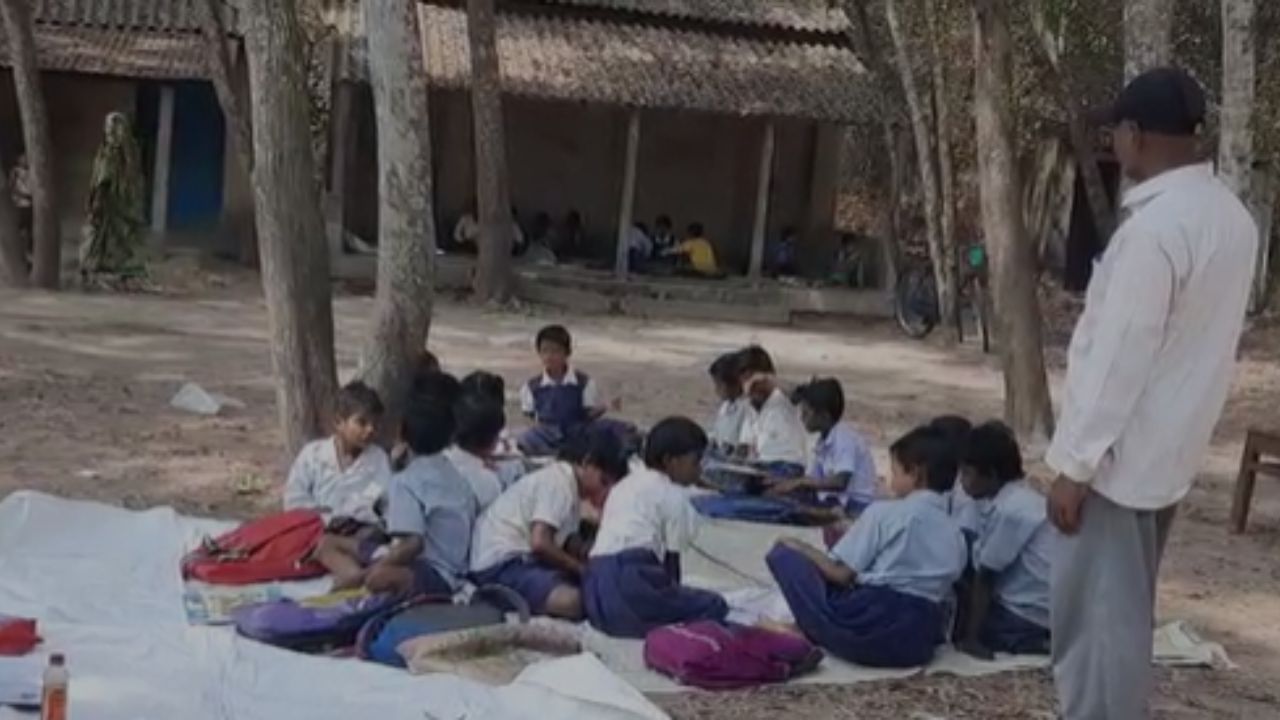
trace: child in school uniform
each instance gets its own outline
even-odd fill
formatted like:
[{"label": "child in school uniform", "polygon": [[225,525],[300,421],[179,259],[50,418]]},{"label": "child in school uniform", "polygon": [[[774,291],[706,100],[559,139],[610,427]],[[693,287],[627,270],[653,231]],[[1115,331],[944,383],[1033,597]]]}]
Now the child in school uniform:
[{"label": "child in school uniform", "polygon": [[[970,543],[977,537],[990,503],[982,499],[976,499],[969,495],[958,478],[948,497],[948,512],[960,526]],[[934,418],[929,425],[943,433],[959,467],[966,453],[970,434],[973,429],[971,422],[963,417],[955,415],[945,415]]]},{"label": "child in school uniform", "polygon": [[315,509],[330,519],[348,519],[360,524],[373,524],[379,520],[374,508],[387,489],[391,472],[389,460],[385,451],[373,442],[385,408],[375,390],[358,381],[344,386],[337,394],[333,435],[307,444],[300,452],[291,467],[283,494],[284,510]]},{"label": "child in school uniform", "polygon": [[787,394],[778,387],[773,362],[768,352],[758,346],[750,346],[740,351],[738,358],[740,379],[749,400],[742,431],[741,443],[748,446],[748,458],[774,476],[792,478],[802,476],[805,468],[807,436],[798,411]]},{"label": "child in school uniform", "polygon": [[445,455],[468,482],[475,494],[480,512],[486,509],[506,489],[493,458],[505,421],[502,407],[483,395],[464,393],[455,406],[456,431],[453,445],[445,451]]},{"label": "child in school uniform", "polygon": [[684,489],[697,483],[701,475],[701,459],[709,441],[704,431],[690,419],[673,416],[654,425],[646,438],[643,469],[634,470],[610,491],[584,576],[582,594],[587,617],[593,626],[610,636],[642,638],[651,630],[664,625],[699,620],[723,620],[729,610],[724,599],[717,593],[680,585],[680,555],[695,534],[696,514]]},{"label": "child in school uniform", "polygon": [[442,452],[449,446],[455,427],[453,404],[457,396],[458,382],[449,375],[438,373],[418,378],[402,422],[401,438],[411,453],[406,467],[391,478],[386,511],[386,538],[356,537],[328,543],[329,557],[340,562],[333,568],[335,590],[364,585],[369,591],[450,596],[460,588],[468,568],[468,548],[478,503],[470,486]]},{"label": "child in school uniform", "polygon": [[850,424],[842,422],[845,409],[845,399],[841,384],[835,378],[816,378],[794,391],[793,397],[799,407],[805,430],[816,435],[817,439],[805,477],[777,484],[770,490],[771,494],[796,496],[817,507],[831,507],[838,511],[833,519],[848,516],[856,516],[879,496],[879,482],[874,460],[867,442]]},{"label": "child in school uniform", "polygon": [[709,440],[709,450],[712,455],[722,457],[731,457],[737,454],[741,445],[742,429],[746,417],[748,402],[744,395],[741,383],[741,372],[739,366],[739,356],[737,352],[720,355],[708,368],[708,372],[712,379],[716,395],[719,401]]},{"label": "child in school uniform", "polygon": [[893,498],[872,503],[828,554],[795,539],[783,539],[767,556],[767,563],[802,633],[841,659],[872,667],[915,667],[928,663],[944,636],[945,606],[967,563],[966,546],[961,531],[947,514],[944,494],[953,486],[957,468],[940,433],[925,426],[908,433],[891,447],[893,471],[888,490]]},{"label": "child in school uniform", "polygon": [[571,366],[572,339],[567,329],[557,324],[541,328],[535,338],[535,347],[543,368],[542,373],[532,378],[521,387],[520,395],[521,409],[536,424],[520,436],[518,442],[520,450],[530,456],[554,456],[569,436],[590,428],[599,428],[615,433],[621,441],[631,428],[625,423],[605,419],[605,402],[594,380],[586,374]]},{"label": "child in school uniform", "polygon": [[506,388],[504,379],[500,376],[483,370],[476,370],[461,379],[461,391],[463,396],[477,396],[487,399],[502,411],[504,425],[499,434],[497,442],[490,454],[489,466],[496,471],[504,489],[515,482],[527,472],[526,462],[520,456],[520,450],[506,423]]},{"label": "child in school uniform", "polygon": [[970,436],[960,475],[969,496],[991,504],[972,550],[974,576],[968,609],[967,630],[961,647],[972,654],[986,658],[992,651],[1020,654],[1048,654],[1050,643],[1049,616],[1049,575],[1055,535],[1046,516],[1046,498],[1025,480],[1020,450],[1014,433],[1005,425],[995,420],[975,428]]},{"label": "child in school uniform", "polygon": [[627,462],[619,440],[611,432],[596,430],[572,436],[564,445],[558,461],[519,480],[499,496],[478,519],[473,536],[471,563],[473,581],[478,585],[500,584],[523,596],[532,612],[575,621],[583,618],[580,579],[584,569],[585,548],[577,534],[581,523],[581,503],[585,501],[596,507],[602,506],[609,487],[627,474]]}]

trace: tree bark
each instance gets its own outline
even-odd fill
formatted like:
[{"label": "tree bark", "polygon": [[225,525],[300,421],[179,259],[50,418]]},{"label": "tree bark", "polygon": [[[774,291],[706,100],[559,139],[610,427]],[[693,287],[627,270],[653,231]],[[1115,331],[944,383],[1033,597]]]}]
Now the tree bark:
[{"label": "tree bark", "polygon": [[0,278],[7,286],[18,288],[25,287],[29,284],[28,271],[17,209],[13,201],[9,184],[7,170],[0,164]]},{"label": "tree bark", "polygon": [[1256,94],[1255,17],[1255,0],[1221,0],[1223,39],[1223,91],[1220,115],[1220,138],[1218,152],[1219,176],[1246,205],[1250,205],[1254,146],[1253,120]]},{"label": "tree bark", "polygon": [[294,3],[256,0],[246,5],[246,42],[250,78],[253,139],[255,211],[262,258],[262,278],[271,334],[271,350],[276,379],[278,409],[288,451],[295,454],[306,441],[328,432],[336,381],[332,303],[329,281],[329,264],[309,130],[303,41]]},{"label": "tree bark", "polygon": [[1090,213],[1097,234],[1105,243],[1115,228],[1115,211],[1098,165],[1092,136],[1085,115],[1086,110],[1077,99],[1079,96],[1061,63],[1060,35],[1051,29],[1043,0],[1033,0],[1031,8],[1031,22],[1041,51],[1047,64],[1059,108],[1066,120],[1070,143],[1080,173]]},{"label": "tree bark", "polygon": [[1123,17],[1125,45],[1125,82],[1147,70],[1170,64],[1173,56],[1173,34],[1174,0],[1124,0]]},{"label": "tree bark", "polygon": [[478,215],[480,230],[477,265],[474,280],[474,292],[478,300],[504,302],[510,295],[511,271],[512,224],[508,183],[504,124],[501,91],[500,61],[497,48],[495,0],[467,0],[468,28],[472,74],[471,96],[473,113]]},{"label": "tree bark", "polygon": [[884,0],[884,9],[894,48],[897,68],[908,108],[915,145],[919,175],[924,203],[927,243],[938,293],[940,317],[947,319],[955,318],[956,292],[954,264],[948,263],[942,240],[939,184],[935,164],[935,158],[929,123],[913,68],[907,38],[900,22],[896,0]]},{"label": "tree bark", "polygon": [[47,113],[38,64],[30,4],[27,0],[0,0],[0,18],[7,34],[13,78],[22,124],[25,151],[28,163],[33,215],[32,230],[32,280],[35,285],[48,289],[58,289],[61,278],[61,239],[57,214],[54,160]]},{"label": "tree bark", "polygon": [[941,244],[942,255],[951,275],[951,281],[955,296],[951,304],[952,315],[943,315],[944,321],[949,320],[953,323],[957,339],[962,339],[963,333],[958,299],[959,273],[959,252],[955,230],[956,204],[954,158],[951,139],[951,120],[950,105],[947,96],[948,81],[941,41],[942,30],[937,0],[925,0],[925,11],[929,30],[930,62],[932,79],[939,192],[939,204]]},{"label": "tree bark", "polygon": [[387,410],[382,439],[391,440],[389,433],[400,424],[415,365],[425,348],[432,312],[435,243],[429,114],[429,88],[422,60],[416,0],[365,0],[364,8],[369,50],[369,64],[377,121],[379,181],[379,226],[378,271],[374,326],[365,344],[361,374],[379,393]]},{"label": "tree bark", "polygon": [[1007,0],[975,0],[974,38],[976,139],[982,218],[989,256],[999,342],[1005,385],[1005,412],[1007,421],[1030,447],[1044,447],[1052,433],[1053,417],[1044,360],[1040,313],[1035,283],[1034,250],[1026,235],[1021,204],[1021,190],[1012,123],[1012,42],[1009,29]]},{"label": "tree bark", "polygon": [[[223,14],[225,3],[221,0],[200,0],[197,11],[205,47],[205,64],[215,90],[225,121],[231,129],[231,148],[246,177],[252,177],[253,161],[252,134],[248,116],[242,108],[233,78],[233,64]],[[240,233],[240,262],[248,266],[256,266],[258,259],[258,253],[256,237],[253,226],[233,229]],[[254,202],[251,195],[248,202]]]}]

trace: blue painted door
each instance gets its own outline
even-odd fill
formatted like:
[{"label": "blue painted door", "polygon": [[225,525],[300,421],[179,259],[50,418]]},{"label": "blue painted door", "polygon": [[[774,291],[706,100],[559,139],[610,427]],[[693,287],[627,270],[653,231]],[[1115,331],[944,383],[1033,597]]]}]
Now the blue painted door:
[{"label": "blue painted door", "polygon": [[212,84],[205,82],[182,82],[175,85],[174,121],[168,205],[168,225],[171,230],[199,230],[216,226],[222,209],[225,132],[223,118]]}]

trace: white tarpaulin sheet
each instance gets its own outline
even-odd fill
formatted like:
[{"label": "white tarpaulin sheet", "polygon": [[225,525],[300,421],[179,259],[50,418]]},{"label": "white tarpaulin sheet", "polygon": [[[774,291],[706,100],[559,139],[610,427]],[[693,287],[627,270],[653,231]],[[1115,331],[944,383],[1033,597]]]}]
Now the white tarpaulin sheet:
[{"label": "white tarpaulin sheet", "polygon": [[[94,503],[67,501],[32,492],[18,492],[0,502],[0,614],[38,618],[45,641],[36,660],[53,651],[66,653],[72,674],[71,709],[76,720],[276,720],[295,717],[322,720],[374,717],[389,720],[460,719],[569,720],[588,717],[609,720],[656,720],[666,716],[589,654],[550,662],[529,669],[511,685],[495,689],[450,676],[419,677],[362,662],[305,656],[244,640],[223,629],[187,626],[179,566],[182,550],[215,525],[185,520],[168,508],[132,512]],[[10,710],[0,709],[0,720],[23,717]]]}]

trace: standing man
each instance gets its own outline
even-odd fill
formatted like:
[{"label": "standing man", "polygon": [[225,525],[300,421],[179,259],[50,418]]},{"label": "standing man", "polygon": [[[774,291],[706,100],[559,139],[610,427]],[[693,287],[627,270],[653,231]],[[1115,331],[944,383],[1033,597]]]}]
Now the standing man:
[{"label": "standing man", "polygon": [[1105,113],[1117,159],[1134,185],[1123,195],[1123,219],[1093,275],[1084,312],[1072,337],[1059,426],[1045,461],[1058,474],[1048,500],[1049,517],[1061,532],[1051,577],[1051,614],[1054,674],[1064,720],[1138,720],[1148,717],[1156,580],[1164,536],[1176,505],[1188,493],[1226,399],[1253,274],[1259,231],[1243,204],[1201,163],[1198,148],[1205,110],[1204,93],[1196,81],[1180,70],[1160,67],[1134,79]]}]

